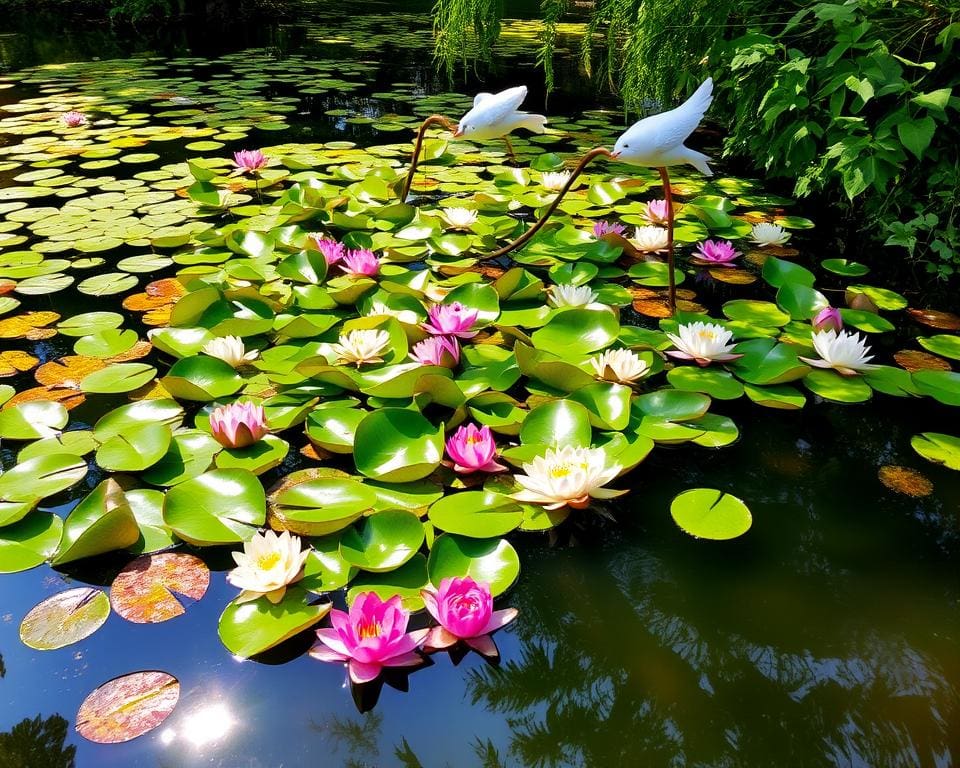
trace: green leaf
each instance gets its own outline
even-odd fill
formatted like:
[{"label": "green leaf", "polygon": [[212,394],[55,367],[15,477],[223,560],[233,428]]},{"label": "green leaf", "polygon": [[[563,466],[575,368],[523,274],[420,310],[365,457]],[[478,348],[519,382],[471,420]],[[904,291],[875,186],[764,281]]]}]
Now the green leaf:
[{"label": "green leaf", "polygon": [[504,539],[472,539],[445,533],[436,539],[429,555],[427,566],[430,582],[437,587],[444,578],[471,576],[475,581],[489,584],[492,595],[497,596],[505,592],[517,579],[520,568],[519,557],[513,547]]},{"label": "green leaf", "polygon": [[340,535],[331,535],[312,539],[310,552],[307,558],[302,579],[298,584],[309,591],[317,594],[341,589],[351,582],[360,571],[342,558],[340,551]]},{"label": "green leaf", "polygon": [[504,535],[518,527],[523,520],[524,514],[522,507],[506,496],[489,491],[470,491],[447,495],[433,504],[429,512],[429,519],[438,528],[449,533],[457,534],[473,538],[489,538]]},{"label": "green leaf", "polygon": [[910,121],[904,121],[897,124],[897,132],[901,142],[917,159],[922,159],[936,131],[936,123],[931,116],[927,115],[921,118]]},{"label": "green leaf", "polygon": [[132,546],[138,541],[140,535],[137,523],[122,487],[111,478],[102,482],[71,511],[64,522],[62,541],[52,561],[54,566]]},{"label": "green leaf", "polygon": [[358,470],[368,477],[387,482],[407,482],[424,478],[439,466],[444,451],[444,438],[443,427],[436,428],[425,418],[417,412],[400,408],[382,408],[367,415],[356,428],[354,458]]},{"label": "green leaf", "polygon": [[38,650],[54,650],[74,644],[93,634],[106,622],[111,610],[108,596],[101,590],[88,587],[81,587],[60,592],[45,599],[30,610],[21,623],[19,632],[21,641],[29,647]]},{"label": "green leaf", "polygon": [[112,394],[129,392],[139,388],[153,380],[157,370],[153,366],[142,363],[115,363],[109,365],[105,368],[95,371],[85,376],[80,383],[80,389],[86,393]]},{"label": "green leaf", "polygon": [[35,501],[60,492],[72,486],[84,478],[87,472],[87,463],[82,458],[69,454],[47,454],[28,459],[17,464],[9,470],[0,475],[0,499],[14,502]]},{"label": "green leaf", "polygon": [[279,523],[279,527],[304,536],[323,536],[344,529],[375,505],[378,496],[374,489],[352,478],[326,477],[295,484],[281,491],[276,495],[271,511],[271,523],[276,519]]},{"label": "green leaf", "polygon": [[234,394],[243,386],[243,380],[229,364],[217,358],[205,356],[195,356],[180,360],[173,365],[166,376],[161,379],[161,384],[170,394],[179,399],[206,402],[222,399]]},{"label": "green leaf", "polygon": [[308,629],[320,621],[330,611],[331,603],[312,605],[305,602],[306,592],[301,586],[288,587],[282,600],[275,605],[264,597],[244,603],[230,602],[218,621],[218,633],[224,645],[231,653],[242,658],[248,658],[263,652]]},{"label": "green leaf", "polygon": [[919,337],[917,340],[919,344],[932,353],[956,360],[960,360],[960,336],[945,334],[940,334],[932,337]]},{"label": "green leaf", "polygon": [[572,355],[589,354],[609,346],[615,341],[620,330],[620,325],[615,315],[608,310],[568,309],[559,312],[550,319],[547,324],[533,333],[532,339],[536,348],[568,358]]},{"label": "green leaf", "polygon": [[535,407],[526,417],[520,429],[521,443],[528,444],[550,446],[559,445],[590,446],[592,438],[592,430],[590,422],[590,413],[584,405],[569,400],[557,400]]},{"label": "green leaf", "polygon": [[357,596],[365,592],[374,592],[384,601],[399,595],[404,608],[409,611],[421,611],[424,606],[420,591],[429,584],[427,572],[427,559],[419,553],[398,569],[383,573],[360,572],[352,582],[347,594],[347,604],[351,605]]},{"label": "green leaf", "polygon": [[41,564],[53,555],[56,551],[62,535],[63,525],[61,518],[53,514],[41,512],[35,512],[16,524],[0,529],[0,573],[13,573],[27,570]]},{"label": "green leaf", "polygon": [[248,541],[265,522],[266,504],[263,486],[253,473],[242,469],[216,469],[186,481],[169,490],[164,501],[163,522],[182,539],[197,546],[211,546]]},{"label": "green leaf", "polygon": [[140,472],[153,465],[165,455],[171,443],[172,435],[169,425],[162,423],[146,423],[124,430],[110,438],[101,445],[96,454],[97,463],[104,469],[111,471]]},{"label": "green leaf", "polygon": [[960,438],[942,433],[925,432],[911,437],[911,445],[916,452],[929,461],[939,464],[951,469],[960,471]]},{"label": "green leaf", "polygon": [[812,392],[828,400],[845,403],[855,403],[867,401],[872,395],[872,388],[860,377],[845,377],[832,370],[822,369],[812,369],[803,380],[805,386]]},{"label": "green leaf", "polygon": [[70,417],[65,407],[59,403],[41,400],[22,403],[0,411],[0,438],[19,440],[30,440],[49,437],[66,425]]},{"label": "green leaf", "polygon": [[352,528],[344,532],[340,540],[340,555],[346,562],[365,571],[382,572],[394,570],[412,558],[423,543],[425,534],[423,524],[416,515],[405,510],[388,510],[373,515],[365,519],[360,530]]},{"label": "green leaf", "polygon": [[747,532],[752,524],[752,515],[742,500],[719,490],[706,488],[699,488],[685,491],[674,498],[671,504],[671,514],[674,520],[681,529],[695,537],[714,540],[729,540],[740,536]]}]

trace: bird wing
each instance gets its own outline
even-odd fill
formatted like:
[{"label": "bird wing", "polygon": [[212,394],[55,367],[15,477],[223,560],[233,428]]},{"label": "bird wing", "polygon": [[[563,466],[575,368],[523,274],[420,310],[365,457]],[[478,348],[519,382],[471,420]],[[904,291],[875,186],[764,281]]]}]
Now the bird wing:
[{"label": "bird wing", "polygon": [[483,99],[480,105],[474,107],[475,119],[485,125],[496,125],[507,119],[508,116],[515,112],[522,103],[528,93],[525,85],[506,90]]},{"label": "bird wing", "polygon": [[476,95],[473,102],[473,107],[477,106],[483,101],[493,96],[492,93],[485,92],[481,92]]},{"label": "bird wing", "polygon": [[711,78],[707,78],[689,99],[675,109],[646,118],[633,126],[630,131],[642,124],[642,131],[655,152],[663,152],[683,143],[699,124],[712,101],[713,82]]}]

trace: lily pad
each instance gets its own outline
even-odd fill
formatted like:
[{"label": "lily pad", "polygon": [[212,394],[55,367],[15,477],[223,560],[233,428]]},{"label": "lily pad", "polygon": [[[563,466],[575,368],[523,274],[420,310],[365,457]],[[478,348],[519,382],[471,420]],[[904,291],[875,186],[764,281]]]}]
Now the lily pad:
[{"label": "lily pad", "polygon": [[195,602],[200,600],[206,592],[210,578],[209,568],[198,558],[190,554],[173,552],[139,557],[123,568],[111,584],[110,602],[115,612],[132,623],[159,623],[181,615],[186,611],[181,601],[183,597]]},{"label": "lily pad", "polygon": [[521,506],[506,496],[488,491],[470,491],[447,495],[430,506],[429,519],[438,528],[446,532],[476,538],[490,538],[504,535],[520,526],[524,518],[524,512]]},{"label": "lily pad", "polygon": [[182,539],[197,546],[210,546],[243,542],[253,537],[257,527],[264,524],[266,515],[266,501],[263,486],[253,473],[242,469],[216,469],[186,481],[169,490],[164,501],[163,518],[166,525]]},{"label": "lily pad", "polygon": [[960,470],[960,438],[942,433],[927,432],[916,435],[911,438],[911,445],[915,451],[929,461],[939,464],[951,469]]},{"label": "lily pad", "polygon": [[20,626],[20,639],[25,645],[38,650],[52,650],[62,648],[80,641],[93,634],[106,622],[110,612],[110,602],[103,590],[87,587],[81,587],[60,592],[40,602],[25,616]]},{"label": "lily pad", "polygon": [[746,505],[738,498],[719,490],[706,488],[699,488],[686,491],[675,497],[671,504],[671,514],[678,526],[686,532],[698,538],[717,540],[729,540],[740,536],[747,532],[752,524],[752,516]]},{"label": "lily pad", "polygon": [[282,600],[275,605],[264,597],[244,603],[231,602],[221,615],[218,624],[219,636],[225,647],[236,656],[247,658],[257,655],[308,629],[320,621],[330,611],[331,603],[311,604],[306,602],[307,593],[302,587],[294,586],[287,589]]},{"label": "lily pad", "polygon": [[382,572],[393,570],[401,566],[416,554],[423,542],[425,534],[423,524],[415,514],[404,510],[389,510],[367,517],[360,529],[351,528],[342,535],[340,542],[340,555],[346,562],[365,571]]},{"label": "lily pad", "polygon": [[71,511],[64,522],[62,540],[52,563],[57,565],[129,547],[135,544],[139,538],[139,529],[122,487],[112,478],[102,482]]},{"label": "lily pad", "polygon": [[354,458],[358,470],[364,475],[385,482],[407,482],[424,478],[438,467],[443,454],[444,446],[443,427],[436,428],[424,417],[417,412],[400,408],[382,408],[367,415],[356,428]]},{"label": "lily pad", "polygon": [[84,738],[95,743],[110,744],[126,742],[138,737],[156,728],[172,713],[179,699],[180,685],[175,677],[161,671],[144,671],[121,676],[103,684],[86,697],[79,709],[76,720],[76,730]]},{"label": "lily pad", "polygon": [[477,582],[487,582],[494,597],[504,593],[514,582],[519,574],[520,566],[518,554],[506,539],[476,539],[444,534],[436,539],[428,557],[428,572],[431,583],[438,586],[444,578],[471,576]]}]

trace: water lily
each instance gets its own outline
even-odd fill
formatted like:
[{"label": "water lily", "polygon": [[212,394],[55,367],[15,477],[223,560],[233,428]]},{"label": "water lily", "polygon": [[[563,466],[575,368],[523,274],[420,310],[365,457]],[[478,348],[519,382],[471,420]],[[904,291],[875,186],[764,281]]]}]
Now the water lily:
[{"label": "water lily", "polygon": [[633,242],[637,249],[645,253],[655,253],[667,251],[669,241],[667,229],[656,226],[649,225],[635,228],[635,232]]},{"label": "water lily", "polygon": [[395,596],[384,602],[373,592],[363,592],[357,596],[348,612],[335,609],[330,611],[332,628],[316,629],[318,640],[309,652],[311,657],[328,662],[347,662],[351,681],[357,685],[377,679],[384,667],[408,667],[422,663],[422,658],[415,652],[428,635],[429,629],[406,632],[410,613],[402,607],[401,597]]},{"label": "water lily", "polygon": [[790,237],[790,233],[786,232],[780,225],[766,222],[762,222],[753,225],[750,238],[752,242],[762,247],[773,245],[782,245],[788,241]]},{"label": "water lily", "polygon": [[251,445],[258,441],[268,432],[265,413],[263,406],[248,401],[238,402],[215,408],[210,414],[209,421],[213,437],[226,448],[243,448]]},{"label": "water lily", "polygon": [[699,366],[706,366],[713,362],[726,362],[741,358],[741,354],[733,353],[733,333],[719,324],[698,322],[679,325],[678,334],[666,334],[677,349],[667,351],[668,355],[676,358],[694,360]]},{"label": "water lily", "polygon": [[88,119],[84,113],[77,111],[69,111],[62,114],[60,118],[62,124],[68,127],[77,127],[86,125],[88,123]]},{"label": "water lily", "polygon": [[420,317],[413,310],[395,309],[391,308],[383,302],[375,299],[371,304],[366,316],[388,316],[396,319],[403,323],[410,325],[416,325]]},{"label": "water lily", "polygon": [[261,150],[242,150],[234,153],[234,164],[238,172],[256,174],[267,164],[267,159]]},{"label": "water lily", "polygon": [[839,310],[831,306],[827,306],[819,311],[816,316],[811,320],[815,331],[828,331],[826,330],[841,331],[843,328],[843,322],[841,314]]},{"label": "water lily", "polygon": [[449,304],[435,305],[428,310],[428,321],[420,326],[429,333],[436,335],[449,335],[464,339],[474,338],[478,332],[471,329],[476,322],[478,315],[478,311],[467,308],[459,302],[453,302]]},{"label": "water lily", "polygon": [[617,497],[627,492],[601,487],[614,479],[622,469],[621,465],[606,466],[606,457],[604,451],[598,448],[576,447],[568,445],[561,448],[551,448],[542,456],[535,457],[533,461],[522,465],[525,475],[515,475],[516,482],[524,489],[510,497],[518,501],[542,504],[548,510],[558,509],[568,505],[576,509],[582,509],[588,506],[591,498],[606,499]]},{"label": "water lily", "polygon": [[228,582],[242,590],[234,602],[241,603],[251,601],[264,596],[272,603],[279,603],[286,591],[286,587],[302,578],[304,566],[310,550],[301,551],[301,538],[285,531],[278,535],[271,529],[262,534],[258,533],[243,545],[243,552],[232,552],[237,567],[227,574]]},{"label": "water lily", "polygon": [[340,266],[348,275],[356,277],[372,277],[378,274],[380,266],[380,262],[377,256],[371,251],[367,249],[349,250],[343,257]]},{"label": "water lily", "polygon": [[742,253],[734,249],[733,245],[730,241],[722,240],[706,240],[699,244],[693,255],[694,260],[698,262],[713,266],[732,266],[732,262]]},{"label": "water lily", "polygon": [[474,210],[461,207],[454,207],[443,210],[442,215],[452,229],[468,229],[478,221],[478,212]]},{"label": "water lily", "polygon": [[549,191],[558,191],[562,190],[569,180],[571,176],[571,171],[563,171],[561,172],[544,172],[541,176],[541,183],[544,188]]},{"label": "water lily", "polygon": [[424,643],[425,649],[438,650],[448,648],[461,641],[485,656],[494,658],[498,656],[498,650],[490,634],[514,620],[518,613],[516,609],[510,608],[498,611],[493,611],[493,601],[489,584],[466,577],[443,578],[438,589],[429,587],[420,591],[427,611],[440,624],[430,630]]},{"label": "water lily", "polygon": [[640,215],[645,219],[652,224],[659,225],[665,225],[668,221],[668,212],[667,201],[664,199],[657,199],[646,202],[645,209]]},{"label": "water lily", "polygon": [[591,358],[590,362],[598,377],[606,381],[632,384],[649,373],[650,365],[631,350],[625,349],[614,349],[605,351]]},{"label": "water lily", "polygon": [[843,331],[825,330],[812,333],[813,345],[820,359],[800,358],[812,366],[823,368],[831,368],[845,376],[850,376],[879,367],[868,362],[873,359],[865,337],[861,338],[859,334]]},{"label": "water lily", "polygon": [[240,337],[228,335],[224,337],[217,337],[207,342],[201,349],[204,354],[220,359],[234,368],[257,359],[258,354],[257,350],[246,351],[244,343]]},{"label": "water lily", "polygon": [[610,222],[602,220],[594,223],[593,228],[593,234],[595,238],[600,239],[609,234],[614,234],[622,237],[626,231],[626,226],[618,222]]},{"label": "water lily", "polygon": [[448,336],[432,336],[419,342],[412,347],[410,357],[424,365],[430,365],[441,366],[452,369],[460,362],[460,347],[456,337]]},{"label": "water lily", "polygon": [[489,426],[478,427],[471,423],[460,427],[446,442],[446,454],[451,458],[454,471],[461,474],[476,472],[497,472],[504,471],[508,468],[495,461],[496,449],[496,444]]},{"label": "water lily", "polygon": [[599,295],[588,286],[576,286],[568,284],[558,284],[550,287],[549,290],[548,302],[555,307],[583,307],[594,303]]},{"label": "water lily", "polygon": [[338,343],[332,345],[332,349],[336,356],[336,362],[340,364],[345,363],[354,364],[358,367],[366,363],[378,363],[383,362],[382,354],[390,347],[390,337],[388,331],[371,329],[357,329],[339,337]]},{"label": "water lily", "polygon": [[346,249],[344,245],[334,239],[325,237],[322,233],[311,233],[310,236],[317,248],[323,255],[328,266],[333,265],[341,261],[346,254]]}]

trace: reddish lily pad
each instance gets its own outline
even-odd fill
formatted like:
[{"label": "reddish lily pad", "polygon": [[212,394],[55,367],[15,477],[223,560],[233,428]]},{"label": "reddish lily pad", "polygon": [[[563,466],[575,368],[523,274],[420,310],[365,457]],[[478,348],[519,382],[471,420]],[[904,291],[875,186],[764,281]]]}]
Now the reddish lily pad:
[{"label": "reddish lily pad", "polygon": [[158,727],[174,710],[180,695],[180,683],[175,677],[160,671],[142,671],[121,676],[107,682],[90,693],[79,708],[76,723],[76,731],[87,740],[102,744],[123,743],[138,737]]},{"label": "reddish lily pad", "polygon": [[134,623],[160,623],[184,614],[185,609],[178,595],[196,602],[203,597],[209,585],[210,575],[208,567],[197,557],[184,553],[164,553],[139,557],[120,571],[113,583],[111,590],[111,603],[117,614]]}]

